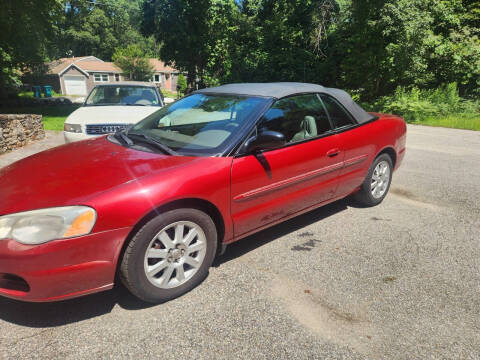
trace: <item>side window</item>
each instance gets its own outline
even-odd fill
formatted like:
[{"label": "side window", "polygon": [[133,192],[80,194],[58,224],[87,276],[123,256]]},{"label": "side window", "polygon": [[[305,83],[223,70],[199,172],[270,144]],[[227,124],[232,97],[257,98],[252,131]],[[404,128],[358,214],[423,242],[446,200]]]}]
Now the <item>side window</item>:
[{"label": "side window", "polygon": [[304,95],[294,96],[278,100],[265,114],[258,127],[259,131],[268,130],[276,131],[284,134],[287,143],[300,141],[320,135],[332,130],[326,113],[317,95],[313,94]]},{"label": "side window", "polygon": [[353,120],[351,117],[343,108],[333,97],[326,95],[322,94],[320,96],[329,114],[335,128],[339,128],[350,125],[354,124]]}]

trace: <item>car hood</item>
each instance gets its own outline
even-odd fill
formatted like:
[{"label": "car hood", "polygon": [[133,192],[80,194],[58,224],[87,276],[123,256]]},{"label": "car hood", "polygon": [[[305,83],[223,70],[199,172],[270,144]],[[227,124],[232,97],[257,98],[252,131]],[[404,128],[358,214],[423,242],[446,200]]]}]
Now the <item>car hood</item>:
[{"label": "car hood", "polygon": [[68,116],[65,123],[74,124],[103,124],[107,123],[124,124],[133,124],[138,122],[161,108],[157,106],[118,106],[85,106],[81,107]]},{"label": "car hood", "polygon": [[60,206],[85,204],[89,199],[115,187],[145,176],[154,174],[160,171],[167,171],[179,167],[207,160],[209,158],[178,156],[171,156],[134,150],[112,143],[105,137],[67,144],[36,154],[0,169],[0,215],[36,209]]}]

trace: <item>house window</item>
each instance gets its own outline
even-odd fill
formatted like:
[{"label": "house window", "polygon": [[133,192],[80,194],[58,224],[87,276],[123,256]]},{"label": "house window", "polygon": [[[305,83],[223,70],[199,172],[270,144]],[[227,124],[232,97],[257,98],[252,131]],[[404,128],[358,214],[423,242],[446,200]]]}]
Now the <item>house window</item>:
[{"label": "house window", "polygon": [[107,74],[94,74],[94,82],[109,82],[109,75]]},{"label": "house window", "polygon": [[120,81],[120,75],[119,74],[115,74],[115,81],[118,81],[116,82]]},{"label": "house window", "polygon": [[169,80],[170,76],[169,74],[165,74],[166,81],[167,80]]},{"label": "house window", "polygon": [[159,74],[155,74],[154,77],[154,82],[158,83],[159,81],[160,83],[160,75]]}]

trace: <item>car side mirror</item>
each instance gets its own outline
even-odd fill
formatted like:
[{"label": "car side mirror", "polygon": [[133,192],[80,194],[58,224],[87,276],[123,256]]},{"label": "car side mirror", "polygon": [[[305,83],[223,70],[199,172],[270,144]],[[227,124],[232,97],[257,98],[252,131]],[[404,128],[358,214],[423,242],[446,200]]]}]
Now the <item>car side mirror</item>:
[{"label": "car side mirror", "polygon": [[281,132],[272,131],[266,130],[268,131],[263,131],[247,140],[243,147],[245,153],[254,153],[263,150],[269,150],[281,147],[285,144],[285,137]]}]

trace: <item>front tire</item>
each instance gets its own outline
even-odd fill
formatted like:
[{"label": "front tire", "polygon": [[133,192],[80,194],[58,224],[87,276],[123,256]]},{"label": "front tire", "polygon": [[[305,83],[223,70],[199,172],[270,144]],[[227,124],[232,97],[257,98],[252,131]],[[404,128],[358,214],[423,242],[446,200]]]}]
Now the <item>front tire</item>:
[{"label": "front tire", "polygon": [[372,164],[367,174],[366,178],[359,191],[354,194],[354,198],[363,205],[368,206],[374,206],[380,204],[387,195],[392,179],[393,165],[392,160],[388,154],[382,154],[376,158]]},{"label": "front tire", "polygon": [[217,232],[213,220],[206,214],[200,210],[183,208],[166,212],[156,217],[143,226],[134,236],[125,250],[120,267],[120,273],[122,281],[133,294],[142,300],[153,303],[161,303],[178,297],[191,290],[204,280],[215,257],[217,246]]}]

